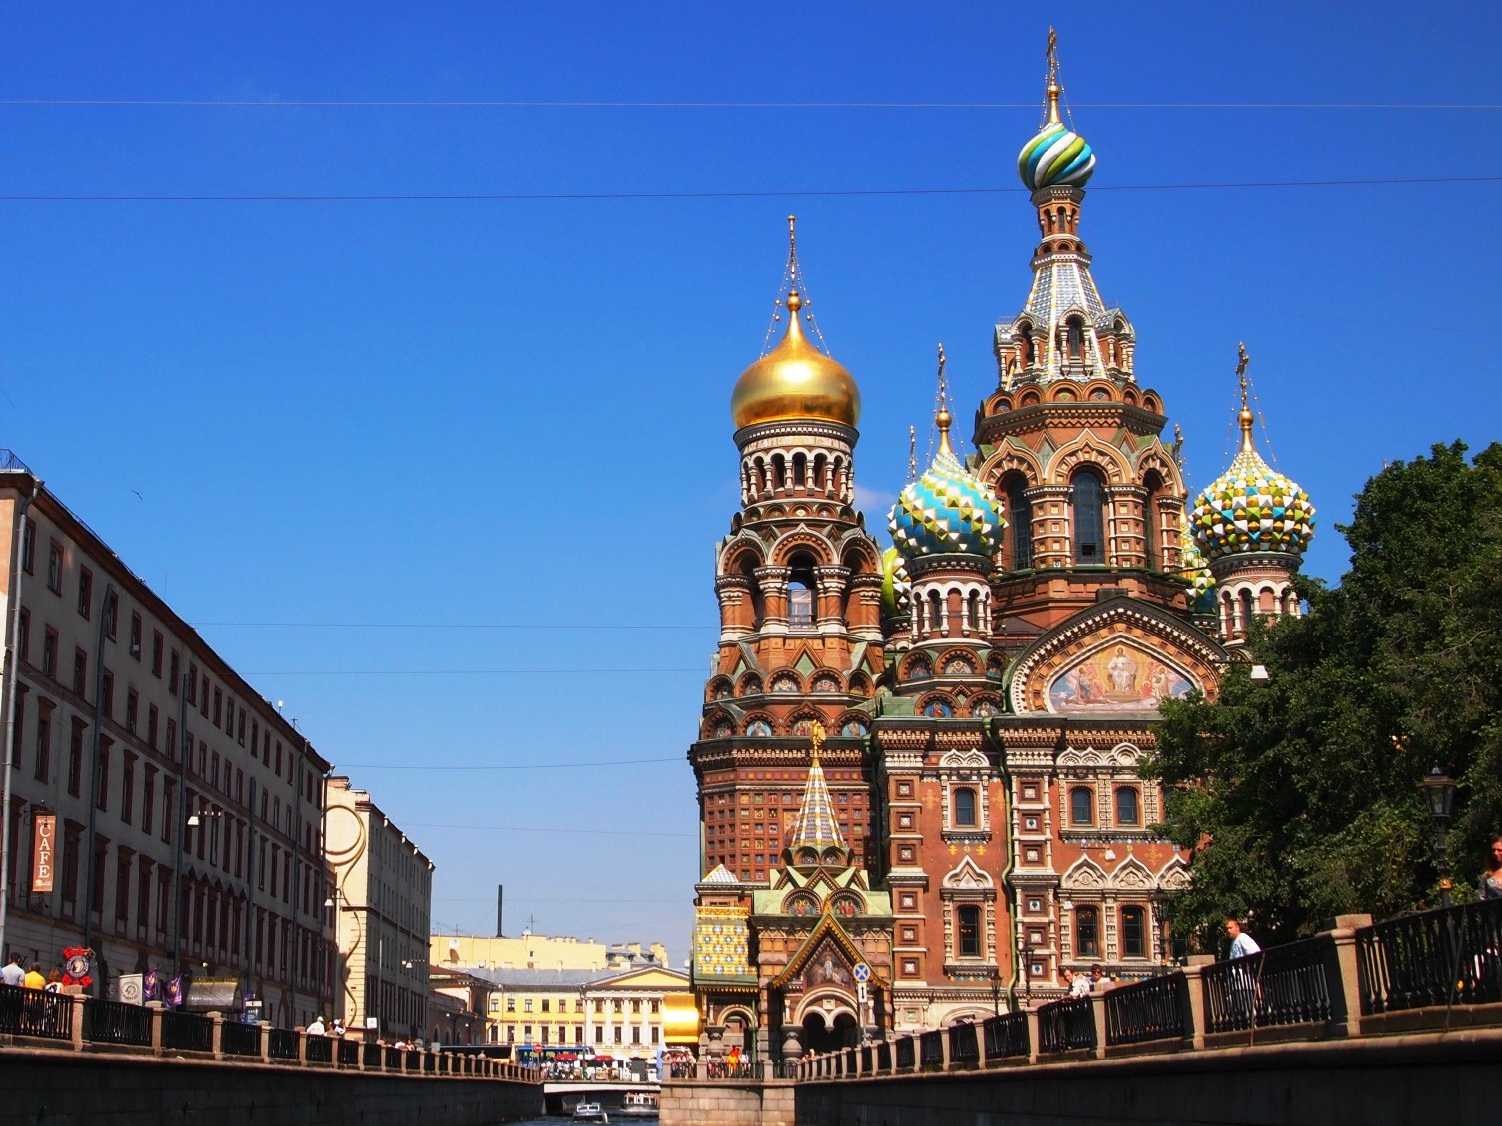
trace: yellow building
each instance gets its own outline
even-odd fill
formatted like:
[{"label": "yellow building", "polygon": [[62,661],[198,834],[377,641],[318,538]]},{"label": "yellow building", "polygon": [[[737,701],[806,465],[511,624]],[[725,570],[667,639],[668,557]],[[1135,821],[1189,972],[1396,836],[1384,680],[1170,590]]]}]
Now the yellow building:
[{"label": "yellow building", "polygon": [[608,1055],[617,1060],[631,1059],[654,1060],[660,1047],[697,1044],[697,1016],[687,974],[649,964],[613,974],[590,970],[474,969],[467,972],[492,982],[486,1038],[492,1043],[510,1045],[518,1053],[543,1053],[574,1048],[592,1055]]},{"label": "yellow building", "polygon": [[667,951],[662,943],[628,943],[612,944],[569,936],[548,936],[524,931],[521,935],[510,937],[432,934],[430,941],[430,960],[433,965],[503,969],[579,970],[605,971],[626,968],[645,960],[667,965]]}]

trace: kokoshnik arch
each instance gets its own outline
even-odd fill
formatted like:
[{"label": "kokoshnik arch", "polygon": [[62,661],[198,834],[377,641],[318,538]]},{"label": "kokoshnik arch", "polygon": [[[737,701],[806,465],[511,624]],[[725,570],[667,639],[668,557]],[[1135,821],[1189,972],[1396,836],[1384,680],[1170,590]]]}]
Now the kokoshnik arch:
[{"label": "kokoshnik arch", "polygon": [[738,1046],[760,1058],[788,1058],[859,1039],[988,1015],[997,1007],[1058,996],[1058,969],[1100,963],[1125,978],[1147,975],[1168,954],[1160,903],[1187,879],[1184,855],[1151,833],[1163,796],[1137,773],[1140,756],[1154,746],[1159,701],[1197,691],[1214,698],[1225,663],[1240,658],[1250,618],[1300,613],[1291,582],[1314,527],[1308,496],[1257,454],[1241,350],[1240,450],[1224,474],[1190,502],[1159,394],[1138,381],[1132,320],[1100,297],[1079,227],[1096,155],[1061,115],[1061,89],[1051,32],[1042,127],[1018,155],[1041,233],[1023,308],[994,326],[997,385],[975,411],[974,454],[963,463],[953,449],[941,347],[937,455],[903,490],[888,519],[893,546],[883,549],[852,505],[860,394],[853,376],[826,351],[811,316],[793,237],[784,281],[785,336],[741,375],[731,396],[742,498],[715,560],[722,629],[691,761],[699,787],[702,880],[697,884],[692,976],[708,1053]]}]

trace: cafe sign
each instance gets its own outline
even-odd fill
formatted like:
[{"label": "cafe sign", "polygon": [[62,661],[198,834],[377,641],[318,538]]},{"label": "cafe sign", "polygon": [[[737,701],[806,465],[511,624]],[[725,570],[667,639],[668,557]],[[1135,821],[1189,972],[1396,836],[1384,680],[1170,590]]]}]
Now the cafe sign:
[{"label": "cafe sign", "polygon": [[34,818],[31,888],[34,893],[51,893],[54,887],[56,814],[37,812]]}]

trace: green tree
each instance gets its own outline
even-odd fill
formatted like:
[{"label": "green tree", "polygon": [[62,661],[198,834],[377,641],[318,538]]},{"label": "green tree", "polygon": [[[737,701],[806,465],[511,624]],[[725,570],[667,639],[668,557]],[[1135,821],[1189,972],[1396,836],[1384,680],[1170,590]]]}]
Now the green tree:
[{"label": "green tree", "polygon": [[1440,859],[1419,780],[1436,764],[1459,779],[1456,816],[1444,846],[1461,899],[1475,886],[1487,835],[1502,830],[1502,444],[1491,444],[1468,464],[1465,445],[1435,446],[1427,457],[1387,466],[1359,493],[1351,525],[1338,527],[1351,546],[1351,566],[1338,588],[1301,580],[1308,616],[1253,626],[1249,653],[1270,672],[1266,681],[1251,681],[1248,663],[1229,666],[1217,702],[1195,699],[1165,703],[1158,748],[1145,767],[1169,789],[1161,832],[1193,852],[1191,888],[1167,906],[1174,929],[1207,939],[1226,911],[1246,912],[1261,941],[1285,941],[1316,931],[1338,913],[1365,911],[1380,917],[1432,902]]}]

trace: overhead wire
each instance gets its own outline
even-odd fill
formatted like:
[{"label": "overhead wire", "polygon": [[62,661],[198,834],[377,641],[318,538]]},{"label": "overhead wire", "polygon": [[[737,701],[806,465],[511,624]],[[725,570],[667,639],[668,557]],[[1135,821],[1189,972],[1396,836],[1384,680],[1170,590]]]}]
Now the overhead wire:
[{"label": "overhead wire", "polygon": [[[1037,109],[1037,102],[931,101],[831,101],[540,99],[211,99],[180,98],[66,98],[14,97],[0,99],[0,107],[27,108],[146,108],[365,109],[370,108],[423,109],[597,110],[601,109],[646,110],[1028,110]],[[1491,112],[1502,110],[1502,103],[1391,102],[1102,102],[1078,101],[1073,105],[1094,110],[1353,111]]]},{"label": "overhead wire", "polygon": [[[0,203],[372,203],[395,202],[592,202],[605,201],[904,197],[1023,194],[1027,188],[999,186],[866,189],[750,189],[687,191],[520,192],[244,193],[0,193]],[[1502,174],[1469,176],[1373,177],[1294,180],[1202,181],[1092,185],[1091,192],[1152,192],[1461,184],[1502,183]]]}]

